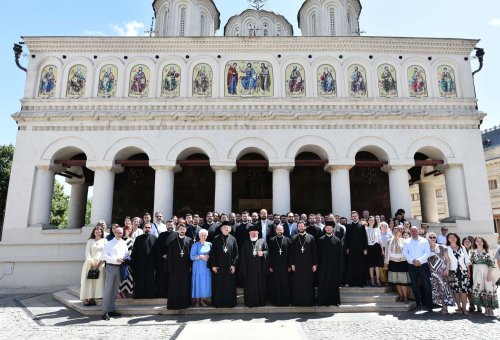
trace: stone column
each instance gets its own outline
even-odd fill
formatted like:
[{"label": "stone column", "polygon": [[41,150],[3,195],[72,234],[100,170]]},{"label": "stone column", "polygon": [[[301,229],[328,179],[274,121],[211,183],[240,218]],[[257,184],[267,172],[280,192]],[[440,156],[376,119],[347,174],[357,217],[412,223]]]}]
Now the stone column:
[{"label": "stone column", "polygon": [[449,164],[444,167],[448,204],[450,217],[454,218],[458,217],[465,218],[469,218],[469,210],[467,193],[462,165],[460,164]]},{"label": "stone column", "polygon": [[88,185],[86,184],[84,178],[80,180],[75,181],[71,180],[66,182],[71,185],[71,191],[69,211],[68,218],[68,228],[75,229],[83,227],[85,223],[85,219],[86,207],[88,191]]},{"label": "stone column", "polygon": [[116,170],[113,166],[103,166],[101,167],[95,167],[91,169],[94,171],[94,180],[93,193],[91,217],[91,225],[96,225],[100,220],[104,220],[108,226],[110,225],[112,216],[113,195],[114,189],[114,182]]},{"label": "stone column", "polygon": [[422,219],[423,222],[431,223],[435,223],[439,222],[438,209],[434,182],[430,179],[424,179],[419,182],[419,189],[421,209]]},{"label": "stone column", "polygon": [[353,165],[325,165],[326,171],[330,172],[331,176],[331,184],[332,206],[332,211],[334,214],[338,214],[349,219],[351,214],[351,204],[350,181],[349,172]]},{"label": "stone column", "polygon": [[51,205],[54,186],[54,177],[56,172],[54,168],[47,166],[37,166],[35,179],[35,183],[32,195],[30,221],[29,225],[33,226],[37,225],[48,226],[50,222]]},{"label": "stone column", "polygon": [[270,166],[270,168],[273,173],[273,208],[271,212],[281,214],[287,214],[291,210],[290,195],[290,172],[293,168],[293,166]]},{"label": "stone column", "polygon": [[386,168],[388,169],[389,182],[390,196],[391,210],[393,217],[399,208],[405,209],[405,218],[410,219],[413,217],[411,209],[411,197],[409,184],[408,171],[413,165],[390,165]]},{"label": "stone column", "polygon": [[154,213],[158,212],[158,211],[162,212],[165,219],[170,219],[173,214],[173,207],[174,185],[174,174],[176,167],[174,166],[152,166],[155,170],[155,178],[154,201]]},{"label": "stone column", "polygon": [[214,210],[220,213],[224,213],[229,214],[232,210],[232,173],[234,169],[234,166],[218,166],[212,166],[212,168],[215,172],[215,189],[214,206]]}]

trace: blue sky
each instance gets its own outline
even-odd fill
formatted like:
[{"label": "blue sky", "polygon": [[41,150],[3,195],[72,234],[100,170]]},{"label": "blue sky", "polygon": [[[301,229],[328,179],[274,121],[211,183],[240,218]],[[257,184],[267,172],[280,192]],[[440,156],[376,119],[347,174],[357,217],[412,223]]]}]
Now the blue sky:
[{"label": "blue sky", "polygon": [[[36,0],[6,1],[0,23],[0,44],[2,55],[4,78],[0,93],[0,144],[15,143],[16,125],[9,115],[19,111],[24,88],[25,74],[15,66],[12,49],[13,43],[21,40],[19,36],[37,36],[142,35],[149,29],[153,15],[152,0],[90,0],[80,1],[58,0],[42,1]],[[361,28],[367,36],[444,37],[482,39],[478,46],[484,48],[486,52],[484,69],[475,77],[476,89],[480,109],[488,114],[483,124],[482,129],[500,125],[500,110],[498,102],[499,91],[497,87],[499,77],[498,66],[500,59],[500,0],[480,0],[476,1],[454,0],[421,0],[414,2],[399,0],[362,0]],[[269,0],[264,9],[271,10],[283,15],[294,25],[295,35],[300,34],[297,24],[297,13],[304,0]],[[221,14],[221,28],[216,35],[223,35],[223,28],[229,17],[249,8],[247,0],[214,0]],[[22,58],[21,63],[26,66],[28,58]],[[473,69],[478,68],[473,60]]]}]

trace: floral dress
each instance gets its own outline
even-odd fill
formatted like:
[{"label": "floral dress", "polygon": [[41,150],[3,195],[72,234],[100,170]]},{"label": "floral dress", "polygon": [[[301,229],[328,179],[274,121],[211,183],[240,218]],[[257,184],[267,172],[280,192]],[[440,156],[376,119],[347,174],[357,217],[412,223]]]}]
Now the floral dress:
[{"label": "floral dress", "polygon": [[455,303],[450,287],[444,275],[447,270],[445,255],[448,252],[446,246],[440,245],[436,245],[436,247],[431,249],[432,255],[428,258],[428,262],[430,266],[431,275],[430,279],[432,287],[432,299],[434,303],[439,304],[445,306],[453,306]]},{"label": "floral dress", "polygon": [[499,305],[493,278],[488,283],[487,278],[489,268],[495,268],[495,263],[493,257],[486,251],[479,252],[476,248],[471,251],[471,262],[473,265],[473,269],[474,285],[472,293],[473,293],[473,303],[476,305],[491,309],[495,309],[499,308]]},{"label": "floral dress", "polygon": [[456,293],[469,293],[471,290],[471,285],[467,273],[467,267],[463,268],[460,263],[459,259],[464,248],[460,247],[456,250],[452,250],[453,255],[457,260],[458,264],[457,268],[455,272],[456,281],[450,284],[451,289]]}]

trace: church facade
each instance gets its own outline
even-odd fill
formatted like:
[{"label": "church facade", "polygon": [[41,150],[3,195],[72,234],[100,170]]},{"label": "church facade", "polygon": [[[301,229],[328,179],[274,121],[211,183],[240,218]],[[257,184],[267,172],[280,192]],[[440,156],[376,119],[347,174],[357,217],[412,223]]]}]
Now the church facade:
[{"label": "church facade", "polygon": [[[435,194],[429,176],[439,175],[445,178],[450,228],[460,234],[481,234],[491,238],[492,213],[479,124],[486,114],[478,112],[469,57],[478,41],[467,39],[409,38],[360,36],[358,21],[362,6],[359,0],[306,0],[297,15],[302,36],[294,36],[292,25],[282,16],[263,10],[247,10],[227,21],[222,38],[214,34],[220,27],[219,13],[212,0],[155,0],[156,31],[154,37],[23,37],[30,54],[26,84],[20,111],[12,115],[19,125],[0,253],[0,287],[57,286],[78,282],[85,243],[91,227],[100,220],[121,223],[126,215],[141,216],[144,211],[162,211],[165,217],[192,212],[227,212],[266,208],[274,213],[334,212],[350,218],[350,211],[367,209],[376,214],[392,215],[402,207],[411,218],[410,185],[419,185],[423,222],[438,222]],[[56,175],[64,176],[71,187],[69,228],[57,229],[50,226],[51,199]],[[90,226],[83,227],[89,186],[93,188]]]}]

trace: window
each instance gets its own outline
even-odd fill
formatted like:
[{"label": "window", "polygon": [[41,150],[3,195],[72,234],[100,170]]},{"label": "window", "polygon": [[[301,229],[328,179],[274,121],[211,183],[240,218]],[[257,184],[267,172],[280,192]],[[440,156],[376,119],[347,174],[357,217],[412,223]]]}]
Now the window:
[{"label": "window", "polygon": [[332,7],[332,9],[330,9],[330,35],[335,36],[335,11]]},{"label": "window", "polygon": [[264,36],[268,36],[268,29],[264,29]]},{"label": "window", "polygon": [[205,16],[203,15],[201,15],[200,20],[200,36],[204,36],[205,34]]},{"label": "window", "polygon": [[350,35],[354,32],[353,31],[351,21],[351,13],[352,12],[348,11],[347,16],[347,26],[348,30],[347,34]]},{"label": "window", "polygon": [[180,31],[179,35],[181,36],[185,36],[185,33],[186,9],[187,8],[183,7],[181,8],[180,17]]},{"label": "window", "polygon": [[419,201],[420,199],[420,195],[419,193],[415,193],[413,194],[412,195],[412,201]]},{"label": "window", "polygon": [[443,196],[442,189],[436,189],[436,198],[442,198]]},{"label": "window", "polygon": [[488,180],[488,182],[489,190],[493,190],[498,188],[497,181],[496,179],[491,179],[493,180]]},{"label": "window", "polygon": [[311,18],[312,22],[312,34],[313,36],[317,36],[317,27],[316,18],[316,14],[313,14]]}]

